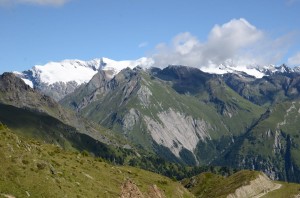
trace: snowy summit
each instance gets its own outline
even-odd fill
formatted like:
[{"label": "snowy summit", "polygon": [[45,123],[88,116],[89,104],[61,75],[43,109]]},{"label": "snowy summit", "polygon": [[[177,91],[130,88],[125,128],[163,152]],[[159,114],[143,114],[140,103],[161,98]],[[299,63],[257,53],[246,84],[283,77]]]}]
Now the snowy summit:
[{"label": "snowy summit", "polygon": [[146,57],[135,60],[116,61],[106,58],[101,58],[88,61],[76,60],[64,60],[60,62],[50,62],[44,65],[35,65],[32,69],[25,71],[21,72],[13,72],[23,79],[25,83],[32,87],[35,87],[37,83],[44,83],[48,85],[52,85],[56,83],[62,83],[75,82],[79,85],[86,83],[96,74],[99,69],[109,71],[114,76],[123,69],[128,67],[133,68],[137,66],[144,67],[150,67],[153,63],[152,59],[144,58]]}]

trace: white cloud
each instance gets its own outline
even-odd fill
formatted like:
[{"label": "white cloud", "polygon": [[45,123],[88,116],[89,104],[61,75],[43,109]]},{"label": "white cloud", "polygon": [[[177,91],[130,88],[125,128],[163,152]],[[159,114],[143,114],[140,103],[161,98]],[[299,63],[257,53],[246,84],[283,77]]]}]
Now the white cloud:
[{"label": "white cloud", "polygon": [[145,42],[140,43],[138,46],[138,48],[143,48],[147,46],[148,46],[148,42],[145,41]]},{"label": "white cloud", "polygon": [[29,4],[45,6],[61,6],[70,1],[72,0],[0,0],[0,6],[13,6],[19,4]]},{"label": "white cloud", "polygon": [[243,18],[239,19],[234,19],[222,25],[215,25],[210,32],[206,41],[201,43],[197,37],[188,32],[181,33],[174,37],[170,44],[162,43],[157,45],[152,57],[155,61],[157,66],[164,67],[171,64],[178,65],[187,65],[197,67],[217,66],[224,63],[229,63],[234,65],[241,64],[245,65],[262,64],[270,64],[280,60],[284,52],[284,46],[288,38],[268,39],[263,31],[258,29]]},{"label": "white cloud", "polygon": [[289,58],[288,59],[288,65],[295,66],[300,66],[300,52],[297,53],[293,56]]}]

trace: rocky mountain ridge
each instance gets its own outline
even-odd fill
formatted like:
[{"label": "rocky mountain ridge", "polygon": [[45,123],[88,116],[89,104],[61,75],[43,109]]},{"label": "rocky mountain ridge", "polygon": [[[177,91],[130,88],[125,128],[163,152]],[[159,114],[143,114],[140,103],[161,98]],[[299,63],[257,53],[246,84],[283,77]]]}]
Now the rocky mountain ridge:
[{"label": "rocky mountain ridge", "polygon": [[[196,68],[180,66],[170,66],[164,69],[154,68],[146,70],[139,68],[123,70],[111,79],[107,79],[101,72],[94,77],[100,82],[95,86],[94,81],[86,84],[64,98],[61,102],[64,106],[74,109],[83,116],[105,126],[122,135],[130,141],[171,161],[195,165],[199,164],[208,165],[206,164],[261,170],[274,179],[298,181],[292,174],[298,175],[299,162],[295,153],[298,148],[297,145],[288,142],[298,142],[296,127],[288,127],[291,121],[297,127],[298,116],[293,118],[289,115],[296,115],[298,100],[300,96],[298,85],[299,74],[295,72],[280,72],[261,78],[256,78],[244,73],[232,73],[219,75],[206,73]],[[265,137],[262,133],[267,133],[269,139],[261,142],[261,136]],[[264,155],[260,155],[258,148],[266,151]],[[272,148],[279,148],[280,151],[274,153]],[[286,104],[287,109],[280,107],[280,104]],[[289,114],[283,112],[294,112]],[[292,104],[296,108],[291,108]],[[280,112],[278,108],[283,108]]]},{"label": "rocky mountain ridge", "polygon": [[125,165],[129,165],[141,168],[167,176],[171,178],[176,178],[181,179],[208,169],[201,167],[191,167],[187,168],[181,164],[171,163],[149,151],[134,146],[133,143],[126,140],[121,136],[114,133],[110,130],[93,122],[83,118],[71,111],[64,108],[48,96],[43,95],[28,86],[20,79],[11,73],[5,73],[0,76],[0,125],[4,124],[11,129],[17,134],[29,138],[33,138],[40,141],[53,144],[65,150],[70,151],[82,152],[86,154],[90,154],[96,157],[100,157],[114,164]]},{"label": "rocky mountain ridge", "polygon": [[206,73],[196,68],[180,66],[170,66],[164,69],[154,68],[147,69],[139,67],[133,69],[127,68],[112,76],[103,70],[99,70],[89,83],[83,84],[61,100],[61,104],[74,110],[82,116],[98,124],[105,126],[139,147],[152,152],[170,161],[193,165],[215,165],[262,170],[272,178],[298,182],[299,168],[299,163],[297,155],[298,147],[297,123],[299,122],[297,112],[299,96],[299,73],[295,70],[291,70],[283,65],[266,76],[259,78],[240,72],[221,74],[212,74]]},{"label": "rocky mountain ridge", "polygon": [[[20,72],[13,72],[25,81],[25,83],[58,101],[68,94],[73,92],[77,87],[90,81],[93,76],[100,70],[106,71],[106,75],[111,78],[122,70],[128,67],[132,69],[137,66],[147,69],[156,66],[155,61],[151,58],[144,57],[136,60],[127,60],[117,61],[106,58],[98,58],[88,61],[76,60],[78,59],[70,60],[65,60],[58,62],[50,62],[44,65],[36,65],[32,67],[32,69]],[[256,78],[261,78],[264,76],[269,76],[278,73],[300,73],[300,67],[291,68],[284,65],[278,66],[270,65],[266,66],[254,65],[245,66],[241,65],[233,65],[229,63],[225,63],[215,67],[209,67],[203,66],[199,67],[203,72],[214,74],[225,74],[236,73],[234,74],[244,73],[255,77]]]},{"label": "rocky mountain ridge", "polygon": [[[225,120],[231,117],[241,116],[250,121],[254,119],[255,111],[261,112],[262,111],[257,105],[252,105],[237,94],[234,95],[248,105],[250,106],[245,108],[238,105],[234,107],[230,104],[227,104],[213,92],[220,87],[215,87],[215,83],[219,83],[217,76],[206,74],[195,68],[179,67],[173,66],[152,74],[153,70],[146,72],[139,68],[123,70],[112,79],[107,81],[105,79],[102,84],[88,95],[81,97],[83,92],[91,87],[89,82],[85,87],[81,87],[60,102],[65,105],[77,110],[82,115],[114,130],[119,132],[132,141],[136,143],[143,142],[144,148],[152,148],[152,150],[169,150],[174,157],[166,153],[170,158],[183,160],[189,163],[200,163],[196,156],[196,152],[199,142],[205,142],[226,134],[228,140],[231,139],[232,133],[241,133],[229,130],[230,125],[224,125]],[[208,105],[204,103],[210,100],[220,100],[221,106],[218,107],[213,104]],[[208,97],[201,101],[195,97],[187,95],[188,93]],[[221,92],[228,95],[235,94],[227,91],[228,87],[224,84]],[[237,127],[243,130],[244,125],[243,123]],[[221,115],[220,117],[216,111],[220,111]],[[104,76],[99,74],[94,77]],[[216,126],[215,121],[219,122]],[[252,115],[246,112],[252,112]]]},{"label": "rocky mountain ridge", "polygon": [[[69,149],[87,150],[97,155],[101,154],[99,149],[112,147],[119,146],[121,147],[127,144],[114,136],[110,131],[77,115],[73,112],[66,109],[60,105],[54,100],[48,96],[41,94],[25,84],[22,80],[12,73],[5,73],[0,76],[0,121],[13,129],[22,135],[29,137],[33,137],[46,142],[57,144],[64,148]],[[131,148],[128,144],[127,147]]]}]

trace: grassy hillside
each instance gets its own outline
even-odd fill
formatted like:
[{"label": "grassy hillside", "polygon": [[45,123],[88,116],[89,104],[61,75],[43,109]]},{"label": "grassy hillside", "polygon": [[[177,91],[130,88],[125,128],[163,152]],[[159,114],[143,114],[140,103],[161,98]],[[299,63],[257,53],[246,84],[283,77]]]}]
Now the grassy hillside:
[{"label": "grassy hillside", "polygon": [[0,124],[0,196],[9,195],[13,197],[89,197],[120,197],[122,194],[125,198],[130,193],[142,194],[146,197],[158,197],[159,194],[168,197],[193,197],[191,193],[184,189],[180,184],[162,176],[136,168],[124,166],[114,166],[105,162],[99,158],[94,158],[87,155],[87,153],[67,152],[57,146],[45,144],[15,135],[12,131]]},{"label": "grassy hillside", "polygon": [[[17,134],[29,138],[33,138],[39,141],[54,144],[59,146],[65,150],[72,151],[76,151],[80,152],[84,151],[97,157],[101,157],[112,163],[122,165],[129,165],[165,175],[171,178],[181,179],[187,177],[212,169],[212,167],[187,167],[183,165],[168,162],[152,153],[132,147],[133,148],[126,148],[130,145],[123,147],[124,143],[121,144],[119,140],[118,146],[113,143],[109,145],[98,141],[85,134],[81,134],[74,128],[65,124],[53,117],[46,115],[45,113],[33,112],[29,110],[17,108],[13,106],[0,104],[0,121],[11,129]],[[109,139],[106,141],[112,141],[115,139]],[[99,135],[101,135],[101,131],[99,131]]]},{"label": "grassy hillside", "polygon": [[[5,126],[0,123],[0,197],[61,197],[145,197],[208,197],[212,198],[217,197],[225,197],[230,194],[235,193],[236,189],[249,185],[251,181],[256,179],[261,173],[253,171],[240,171],[228,177],[224,177],[211,173],[203,173],[190,179],[183,180],[182,184],[187,187],[189,191],[184,188],[181,184],[163,176],[150,172],[128,166],[117,166],[106,162],[101,158],[90,157],[87,152],[73,152],[65,151],[61,148],[57,146],[43,143],[20,136],[18,136]],[[263,196],[267,198],[272,197],[293,197],[300,193],[300,184],[289,184],[282,182],[277,182],[281,185],[279,189],[269,192]]]},{"label": "grassy hillside", "polygon": [[251,180],[255,179],[258,176],[259,172],[249,171],[243,171],[236,173],[226,178],[212,173],[203,173],[190,179],[186,179],[182,181],[182,184],[186,187],[194,194],[198,197],[225,197],[230,194],[235,192],[236,189],[244,185],[245,185],[249,184]]},{"label": "grassy hillside", "polygon": [[254,171],[244,170],[236,173],[228,177],[224,177],[211,173],[203,173],[197,176],[188,179],[184,179],[181,183],[193,193],[196,197],[203,198],[209,197],[210,198],[242,197],[261,197],[265,198],[274,197],[281,197],[290,198],[294,197],[300,193],[300,185],[296,184],[280,182],[275,182],[269,179],[264,175],[260,172]]},{"label": "grassy hillside", "polygon": [[[67,125],[60,121],[44,113],[29,111],[31,110],[22,109],[9,105],[5,105],[0,103],[0,122],[6,125],[10,128],[16,133],[25,137],[37,139],[37,140],[58,145],[66,150],[77,151],[81,151],[85,150],[91,153],[96,156],[99,156],[118,163],[122,164],[127,155],[136,155],[133,151],[127,150],[115,145],[118,141],[112,136],[108,136],[112,139],[106,139],[112,143],[111,145],[101,142],[93,138],[88,135],[81,133],[75,128]],[[101,130],[99,130],[97,135],[101,136]],[[107,136],[103,136],[106,138]]]}]

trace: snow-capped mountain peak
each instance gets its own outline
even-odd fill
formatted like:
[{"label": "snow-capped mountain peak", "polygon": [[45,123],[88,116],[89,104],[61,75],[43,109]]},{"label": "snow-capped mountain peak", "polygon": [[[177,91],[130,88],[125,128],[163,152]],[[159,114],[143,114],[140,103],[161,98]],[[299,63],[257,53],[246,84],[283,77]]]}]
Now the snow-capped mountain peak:
[{"label": "snow-capped mountain peak", "polygon": [[267,76],[272,75],[277,73],[281,73],[300,72],[300,66],[298,69],[297,67],[293,68],[288,67],[284,64],[280,66],[270,65],[266,65],[262,66],[258,65],[238,65],[222,64],[217,67],[215,66],[206,67],[202,67],[201,70],[208,73],[220,74],[231,73],[240,73],[242,72],[255,77],[256,78],[262,78],[263,76]]},{"label": "snow-capped mountain peak", "polygon": [[144,57],[141,58],[136,60],[129,60],[117,61],[107,58],[103,57],[105,58],[100,59],[100,69],[107,71],[112,71],[112,74],[115,75],[121,71],[122,70],[128,67],[132,69],[137,66],[139,66],[143,68],[147,68],[151,67],[154,63],[153,59]]},{"label": "snow-capped mountain peak", "polygon": [[208,73],[219,74],[234,73],[238,73],[243,72],[249,75],[253,76],[257,78],[261,78],[266,75],[265,74],[265,73],[257,69],[257,67],[244,66],[242,65],[238,66],[234,66],[222,64],[217,67],[213,66],[209,67],[202,67],[201,70]]},{"label": "snow-capped mountain peak", "polygon": [[84,61],[75,59],[73,60],[67,59],[60,62],[50,62],[44,65],[36,65],[31,69],[27,71],[21,72],[14,72],[20,76],[24,79],[31,81],[30,77],[35,79],[40,82],[45,83],[49,85],[59,82],[67,83],[68,82],[73,81],[79,84],[85,83],[89,81],[97,72],[100,68],[102,70],[113,71],[113,76],[119,72],[123,69],[128,67],[133,68],[137,66],[145,67],[149,67],[153,64],[153,60],[146,57],[135,60],[117,61],[106,58],[101,58],[95,59],[88,61]]},{"label": "snow-capped mountain peak", "polygon": [[[68,94],[73,92],[77,87],[90,81],[95,74],[100,70],[104,70],[108,78],[111,78],[122,70],[128,67],[132,69],[137,66],[144,68],[149,68],[154,66],[154,59],[145,57],[135,60],[127,60],[117,61],[103,57],[104,58],[99,58],[88,61],[84,61],[76,59],[73,60],[69,59],[58,62],[50,62],[44,65],[36,65],[29,70],[21,72],[15,72],[16,75],[23,79],[25,83],[34,88],[38,89],[42,92],[52,97],[58,101]],[[217,74],[234,73],[240,74],[245,73],[256,78],[261,78],[267,75],[272,75],[278,73],[300,72],[300,67],[292,69],[284,65],[277,67],[273,65],[264,66],[252,65],[235,65],[228,61],[218,66],[209,66],[199,68],[204,72]]]},{"label": "snow-capped mountain peak", "polygon": [[71,60],[65,60],[61,62],[50,62],[44,65],[37,65],[35,66],[31,69],[32,73],[32,77],[40,81],[41,82],[46,83],[50,85],[59,82],[68,83],[66,82],[74,81],[78,84],[81,84],[86,82],[92,78],[92,77],[97,71],[99,67],[100,63],[100,62],[96,59],[91,61]]},{"label": "snow-capped mountain peak", "polygon": [[122,70],[128,67],[133,68],[139,66],[143,68],[147,68],[152,66],[154,62],[151,58],[144,58],[146,57],[135,60],[116,61],[108,58],[101,58],[95,59],[88,61],[84,61],[75,59],[73,60],[69,59],[58,62],[50,62],[44,65],[36,65],[29,70],[21,72],[13,72],[18,76],[23,79],[25,83],[34,88],[39,88],[42,92],[51,94],[51,96],[57,100],[74,91],[80,85],[88,82],[99,70],[103,70],[107,71],[108,76],[112,77]]}]

